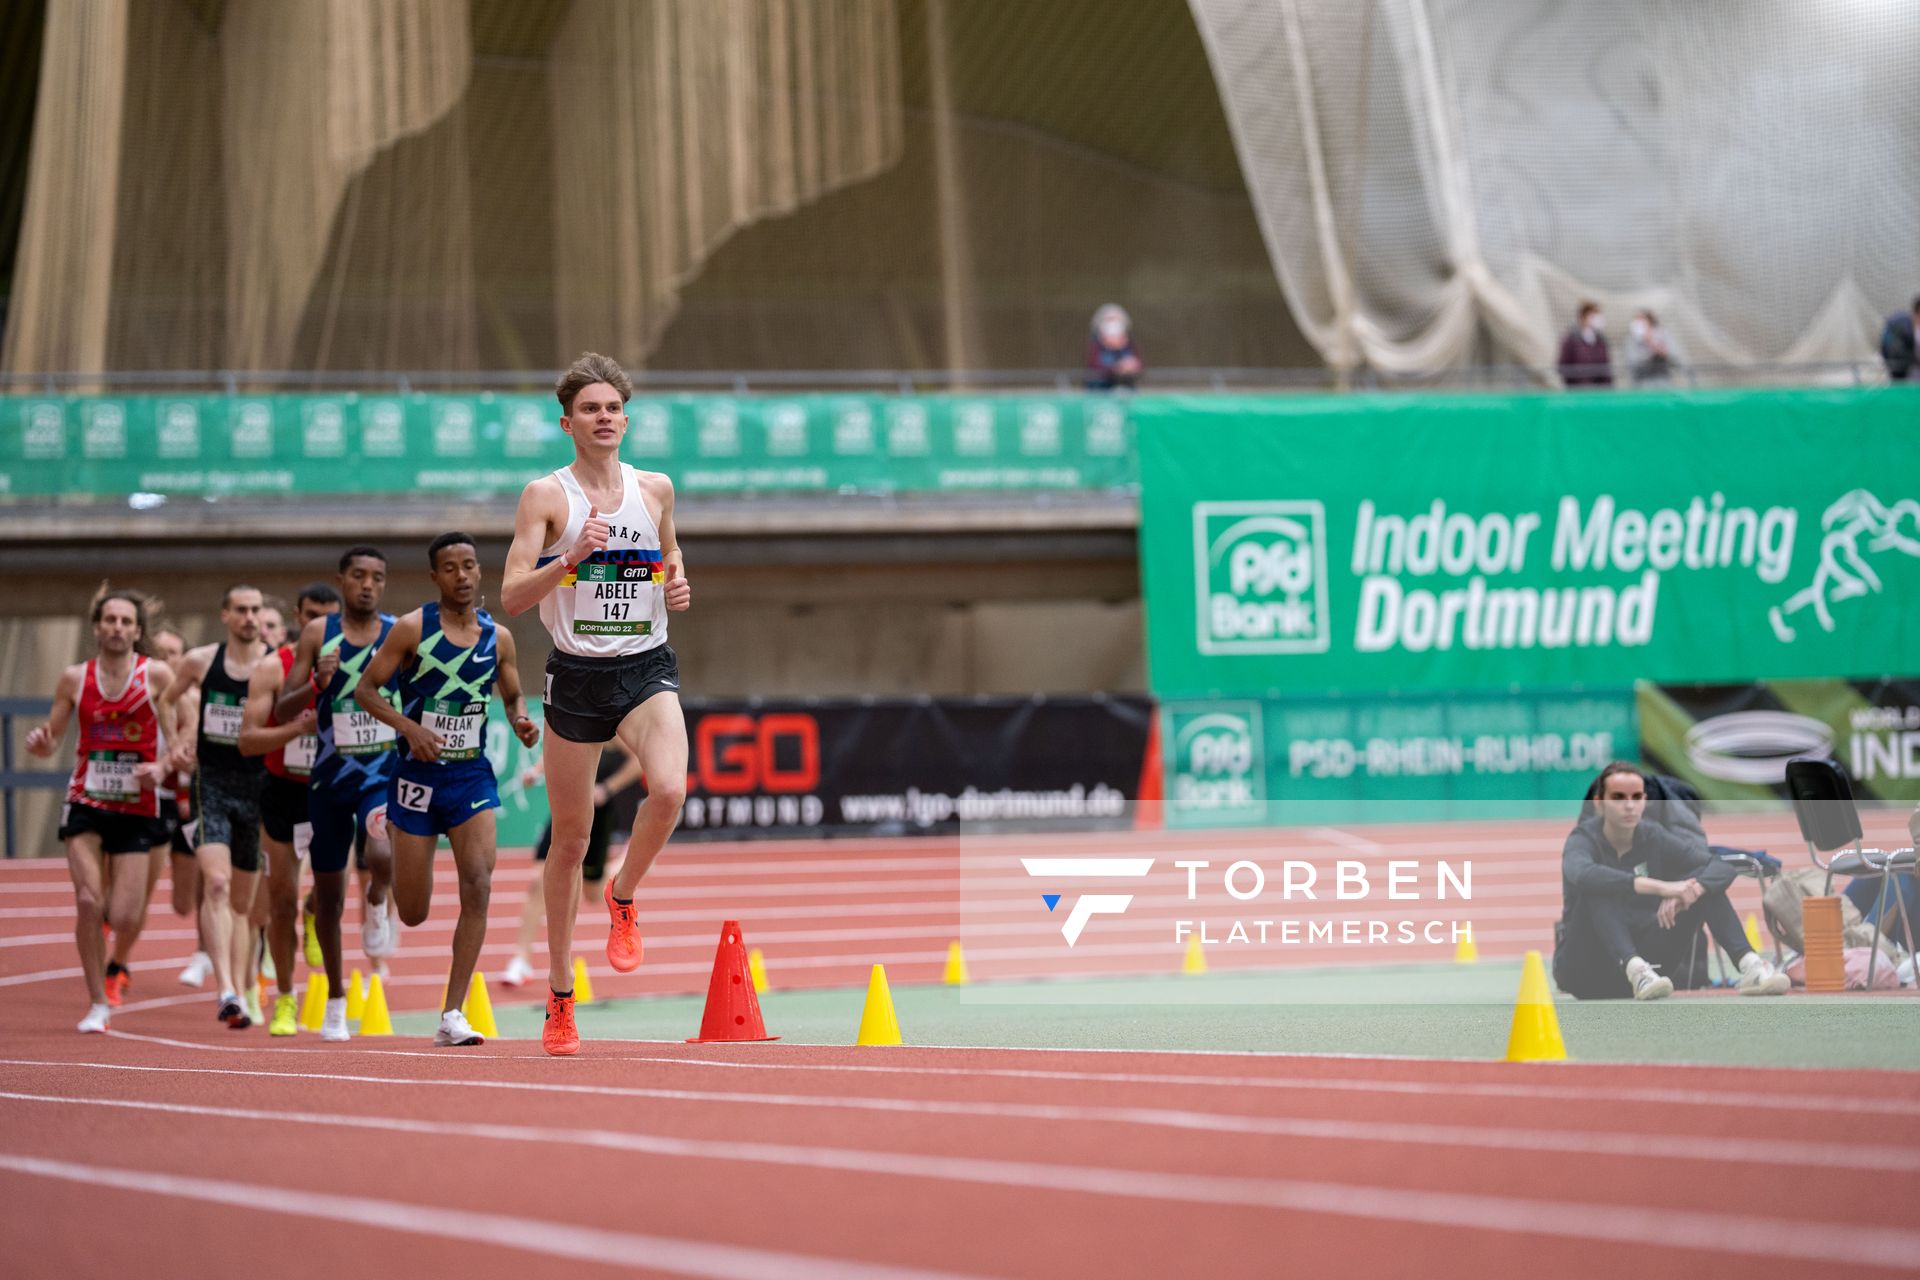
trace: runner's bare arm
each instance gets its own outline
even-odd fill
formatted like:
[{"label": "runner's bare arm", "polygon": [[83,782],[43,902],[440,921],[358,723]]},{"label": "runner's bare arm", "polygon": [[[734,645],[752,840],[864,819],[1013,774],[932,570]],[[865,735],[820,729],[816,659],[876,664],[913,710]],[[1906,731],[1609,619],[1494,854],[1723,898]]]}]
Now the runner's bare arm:
[{"label": "runner's bare arm", "polygon": [[541,476],[524,487],[516,512],[514,537],[503,568],[500,603],[509,615],[517,615],[533,607],[560,583],[571,568],[572,550],[541,568],[537,558],[566,525],[567,502],[558,482],[551,476]]},{"label": "runner's bare arm", "polygon": [[659,530],[665,577],[665,605],[669,611],[685,611],[691,607],[691,588],[686,576],[683,553],[678,543],[674,523],[674,488],[670,479],[663,474],[652,473],[660,503]]},{"label": "runner's bare arm", "polygon": [[244,756],[263,756],[284,746],[313,728],[314,712],[311,706],[288,723],[276,724],[268,722],[284,679],[277,654],[269,653],[254,669],[250,675],[248,696],[238,741],[238,750]]},{"label": "runner's bare arm", "polygon": [[423,632],[423,614],[418,608],[400,618],[363,670],[354,692],[354,699],[360,709],[393,728],[407,741],[415,759],[430,763],[436,761],[444,740],[400,712],[385,695],[384,687],[397,671],[414,656]]},{"label": "runner's bare arm", "polygon": [[530,748],[538,744],[540,729],[527,714],[517,666],[516,646],[512,633],[505,627],[496,627],[498,686],[510,727],[525,746]]},{"label": "runner's bare arm", "polygon": [[203,645],[188,651],[183,657],[180,668],[155,700],[156,716],[165,729],[171,714],[172,724],[169,730],[170,752],[177,768],[190,772],[196,755],[201,686],[219,646]]},{"label": "runner's bare arm", "polygon": [[84,663],[65,668],[56,683],[52,707],[47,720],[29,731],[25,744],[29,753],[37,757],[45,758],[53,755],[64,734],[80,694],[85,668]]},{"label": "runner's bare arm", "polygon": [[304,709],[314,705],[317,691],[313,682],[319,649],[325,634],[326,622],[324,618],[315,618],[304,626],[296,645],[292,666],[286,674],[273,708],[273,719],[282,723],[294,721]]}]

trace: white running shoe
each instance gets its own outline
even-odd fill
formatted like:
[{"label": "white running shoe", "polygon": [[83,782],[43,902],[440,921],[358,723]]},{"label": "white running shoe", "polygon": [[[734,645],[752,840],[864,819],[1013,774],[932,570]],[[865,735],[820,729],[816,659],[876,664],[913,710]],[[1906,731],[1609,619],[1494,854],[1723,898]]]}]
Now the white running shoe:
[{"label": "white running shoe", "polygon": [[1657,973],[1651,964],[1636,956],[1626,967],[1626,975],[1632,986],[1633,998],[1637,1001],[1651,1001],[1665,998],[1673,994],[1674,986],[1670,979]]},{"label": "white running shoe", "polygon": [[369,959],[379,959],[391,955],[395,948],[395,927],[389,912],[389,905],[384,902],[377,905],[369,901],[366,905],[366,913],[363,923],[363,948]]},{"label": "white running shoe", "polygon": [[456,1009],[443,1012],[442,1018],[432,1041],[433,1045],[445,1047],[452,1046],[462,1047],[477,1046],[485,1043],[484,1037],[473,1029],[462,1012]]},{"label": "white running shoe", "polygon": [[1749,952],[1742,960],[1740,973],[1735,985],[1740,995],[1784,995],[1791,989],[1791,979],[1787,974],[1776,969],[1772,964],[1755,952]]},{"label": "white running shoe", "polygon": [[250,987],[242,997],[242,1002],[252,1023],[257,1024],[264,1024],[265,1020],[259,998],[257,987]]},{"label": "white running shoe", "polygon": [[331,998],[326,1002],[320,1034],[322,1041],[345,1042],[351,1038],[346,1015],[346,1002],[344,998]]},{"label": "white running shoe", "polygon": [[203,988],[211,974],[213,968],[211,958],[205,951],[196,951],[177,977],[182,985],[195,988]]},{"label": "white running shoe", "polygon": [[510,961],[501,978],[503,985],[510,988],[518,988],[527,984],[534,975],[534,970],[524,958],[516,954]]},{"label": "white running shoe", "polygon": [[104,1033],[109,1030],[110,1016],[110,1007],[102,1003],[90,1005],[88,1013],[77,1025],[77,1030],[82,1033]]}]

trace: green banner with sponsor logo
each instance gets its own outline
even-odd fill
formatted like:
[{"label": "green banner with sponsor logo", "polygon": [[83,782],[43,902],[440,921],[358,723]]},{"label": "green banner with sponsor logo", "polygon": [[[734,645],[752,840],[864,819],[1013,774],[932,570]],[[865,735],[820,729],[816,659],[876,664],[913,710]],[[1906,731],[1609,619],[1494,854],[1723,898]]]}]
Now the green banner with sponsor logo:
[{"label": "green banner with sponsor logo", "polygon": [[1787,795],[1786,765],[1796,757],[1833,757],[1846,768],[1856,800],[1910,804],[1920,800],[1920,679],[1885,678],[1866,680],[1778,680],[1743,684],[1663,685],[1643,681],[1637,691],[1642,759],[1654,768],[1687,781],[1709,801],[1754,802]]},{"label": "green banner with sponsor logo", "polygon": [[1435,695],[1367,694],[1319,698],[1262,697],[1170,700],[1161,705],[1166,821],[1170,827],[1195,827],[1380,820],[1403,821],[1425,812],[1469,813],[1480,803],[1487,814],[1504,817],[1573,815],[1586,782],[1610,759],[1635,754],[1637,734],[1633,691],[1625,690]]},{"label": "green banner with sponsor logo", "polygon": [[[0,496],[196,494],[513,493],[538,473],[566,464],[573,455],[552,396],[475,395],[0,397]],[[901,397],[821,395],[787,397],[641,396],[632,400],[622,457],[637,466],[669,472],[683,492],[910,492],[1130,488],[1135,480],[1128,398],[1098,395]]]},{"label": "green banner with sponsor logo", "polygon": [[1135,404],[1142,477],[1141,559],[1153,690],[1164,697],[1633,686],[1633,681],[1711,682],[1790,677],[1858,677],[1909,672],[1920,639],[1920,396],[1900,387],[1834,391],[1307,398],[1144,398]]}]

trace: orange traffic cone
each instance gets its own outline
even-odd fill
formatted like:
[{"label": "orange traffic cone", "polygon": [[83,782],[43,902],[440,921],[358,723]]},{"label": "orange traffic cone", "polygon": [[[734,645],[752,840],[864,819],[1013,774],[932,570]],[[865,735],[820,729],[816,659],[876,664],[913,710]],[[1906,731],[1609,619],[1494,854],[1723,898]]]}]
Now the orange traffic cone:
[{"label": "orange traffic cone", "polygon": [[700,1034],[687,1042],[769,1041],[779,1038],[767,1035],[751,975],[747,951],[738,922],[730,920],[724,922],[713,968]]}]

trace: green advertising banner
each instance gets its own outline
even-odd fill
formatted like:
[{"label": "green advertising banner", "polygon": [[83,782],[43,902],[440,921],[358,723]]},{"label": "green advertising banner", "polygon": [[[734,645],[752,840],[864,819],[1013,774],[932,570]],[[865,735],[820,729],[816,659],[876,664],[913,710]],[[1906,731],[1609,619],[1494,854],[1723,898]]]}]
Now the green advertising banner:
[{"label": "green advertising banner", "polygon": [[1920,800],[1920,679],[1889,678],[1870,680],[1782,680],[1730,685],[1660,685],[1644,681],[1637,690],[1642,759],[1657,770],[1684,779],[1711,801],[1759,801],[1787,795],[1786,764],[1797,756],[1832,757],[1846,767],[1856,799],[1910,804]]},{"label": "green advertising banner", "polygon": [[[161,494],[514,493],[536,474],[567,464],[572,455],[551,395],[0,397],[0,497]],[[641,396],[631,401],[623,458],[639,467],[667,471],[683,492],[905,492],[1130,488],[1135,480],[1128,398],[1098,395],[901,397],[820,395],[787,397]]]},{"label": "green advertising banner", "polygon": [[1635,681],[1707,682],[1906,673],[1920,641],[1920,397],[1900,388],[1838,391],[1305,398],[1143,398],[1134,405],[1142,479],[1141,565],[1148,624],[1150,684],[1160,697],[1632,686]]},{"label": "green advertising banner", "polygon": [[1173,700],[1161,705],[1166,821],[1172,827],[1311,824],[1333,821],[1405,821],[1427,812],[1461,816],[1481,806],[1490,817],[1573,816],[1588,780],[1610,759],[1633,754],[1637,739],[1634,692],[1624,689],[1610,692],[1549,692],[1436,697],[1371,695],[1310,699],[1263,697]]}]

